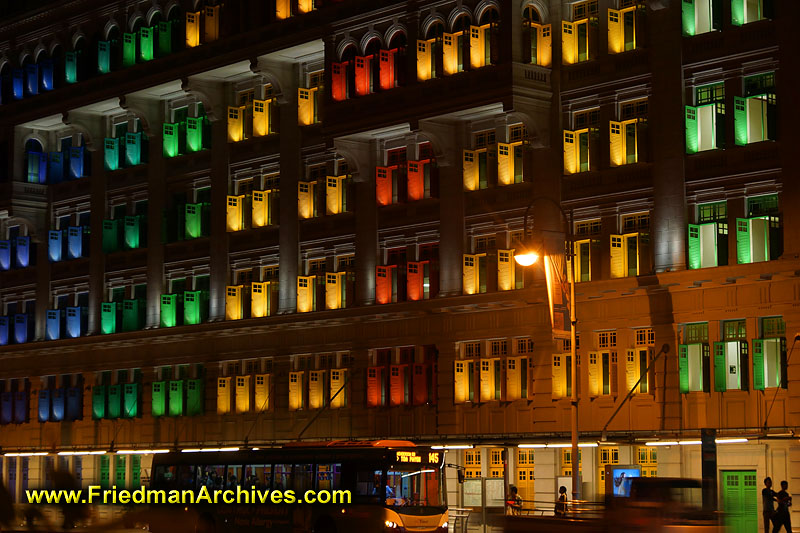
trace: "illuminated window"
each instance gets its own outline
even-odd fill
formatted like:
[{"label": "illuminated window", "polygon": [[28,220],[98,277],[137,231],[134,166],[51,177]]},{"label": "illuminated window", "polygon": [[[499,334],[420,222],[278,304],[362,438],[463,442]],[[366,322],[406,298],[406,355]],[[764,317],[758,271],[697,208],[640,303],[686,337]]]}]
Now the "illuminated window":
[{"label": "illuminated window", "polygon": [[535,479],[534,472],[535,468],[534,453],[534,449],[517,449],[517,483],[518,493],[523,500],[523,508],[533,508],[535,499],[534,480]]},{"label": "illuminated window", "polygon": [[619,447],[598,447],[598,474],[597,493],[600,497],[606,493],[605,474],[605,466],[610,465],[619,464]]},{"label": "illuminated window", "polygon": [[581,236],[596,235],[600,233],[601,229],[601,223],[600,219],[592,219],[594,220],[581,221],[575,223],[575,236]]},{"label": "illuminated window", "polygon": [[624,121],[637,118],[647,118],[648,114],[648,99],[646,98],[620,103],[620,119]]},{"label": "illuminated window", "polygon": [[695,323],[682,326],[682,342],[679,346],[679,384],[681,393],[686,393],[694,391],[701,391],[710,392],[710,378],[703,369],[710,368],[710,348],[708,342],[708,323]]},{"label": "illuminated window", "polygon": [[727,265],[728,261],[728,231],[727,208],[726,202],[709,203],[698,205],[698,224],[688,224],[688,246],[689,268],[693,269]]},{"label": "illuminated window", "polygon": [[642,477],[657,477],[658,464],[657,461],[657,447],[639,446],[636,450],[636,464],[641,465],[641,473]]},{"label": "illuminated window", "polygon": [[[572,475],[572,452],[571,448],[563,448],[561,454],[561,477],[568,477]],[[582,473],[582,450],[579,449],[578,454],[578,458],[579,474]]]},{"label": "illuminated window", "polygon": [[[608,51],[613,54],[633,50],[637,48],[637,12],[640,8],[633,2],[622,2],[619,10],[613,9],[608,9]],[[645,7],[641,5],[641,10]]]},{"label": "illuminated window", "polygon": [[508,355],[508,341],[505,339],[498,340],[490,340],[490,350],[492,356],[503,356]]},{"label": "illuminated window", "polygon": [[786,327],[783,317],[765,317],[760,320],[761,339],[753,339],[753,379],[754,389],[761,390],[768,388],[788,388],[787,344],[785,335]]},{"label": "illuminated window", "polygon": [[685,114],[686,152],[690,154],[710,150],[725,148],[725,90],[723,82],[709,85],[697,87],[695,97],[695,106],[686,105]]},{"label": "illuminated window", "polygon": [[622,227],[624,232],[637,231],[645,231],[649,230],[650,224],[650,216],[648,211],[643,213],[639,213],[627,215],[623,215],[622,220]]},{"label": "illuminated window", "polygon": [[481,478],[481,454],[480,449],[474,449],[472,450],[465,450],[464,454],[465,476],[467,478]]},{"label": "illuminated window", "polygon": [[476,253],[484,253],[488,251],[492,251],[496,249],[496,235],[491,235],[489,236],[480,236],[475,238],[475,249]]},{"label": "illuminated window", "polygon": [[598,333],[598,348],[607,348],[616,347],[617,337],[615,331],[604,331]]},{"label": "illuminated window", "polygon": [[504,450],[501,448],[491,448],[489,451],[489,478],[504,478],[505,469],[503,459]]},{"label": "illuminated window", "polygon": [[692,36],[717,30],[721,30],[722,20],[722,0],[682,0],[682,20],[683,34],[687,36]]},{"label": "illuminated window", "polygon": [[654,330],[651,328],[640,328],[635,330],[635,338],[637,346],[653,346],[655,343]]},{"label": "illuminated window", "polygon": [[496,132],[492,129],[493,130],[487,130],[474,133],[474,145],[476,149],[485,148],[492,145],[496,144],[495,136]]},{"label": "illuminated window", "polygon": [[777,133],[777,102],[774,72],[744,78],[744,97],[734,97],[735,144],[740,145],[776,139]]}]

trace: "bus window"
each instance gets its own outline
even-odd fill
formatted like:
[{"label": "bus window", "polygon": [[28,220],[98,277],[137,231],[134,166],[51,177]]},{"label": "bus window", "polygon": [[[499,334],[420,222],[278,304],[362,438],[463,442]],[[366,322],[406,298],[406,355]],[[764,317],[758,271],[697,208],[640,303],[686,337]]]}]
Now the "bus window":
[{"label": "bus window", "polygon": [[226,484],[227,489],[235,489],[242,484],[242,467],[238,465],[228,465]]},{"label": "bus window", "polygon": [[340,478],[341,464],[318,464],[317,481],[317,490],[330,490],[339,489],[341,486]]},{"label": "bus window", "polygon": [[242,482],[245,489],[249,489],[250,487],[254,487],[258,490],[270,489],[272,482],[272,465],[250,465],[244,467],[245,477]]},{"label": "bus window", "polygon": [[169,489],[173,488],[175,481],[175,477],[176,467],[174,466],[159,465],[155,470],[154,475],[154,481],[153,485],[158,488]]},{"label": "bus window", "polygon": [[199,484],[206,486],[208,490],[222,490],[225,483],[225,465],[202,465],[203,473]]},{"label": "bus window", "polygon": [[184,490],[194,490],[196,487],[196,467],[192,466],[181,465],[177,467],[176,480],[179,489]]},{"label": "bus window", "polygon": [[439,469],[408,465],[403,467],[396,466],[387,472],[387,504],[398,506],[443,506],[440,488],[441,479]]},{"label": "bus window", "polygon": [[381,470],[368,469],[370,470],[360,470],[356,472],[356,488],[355,492],[356,500],[360,502],[365,502],[376,503],[383,498],[380,491],[382,472]]},{"label": "bus window", "polygon": [[291,488],[291,484],[290,484],[292,472],[292,464],[276,464],[274,472],[275,482],[274,490],[285,490]]},{"label": "bus window", "polygon": [[295,464],[293,474],[292,484],[291,488],[295,491],[295,494],[301,495],[313,488],[313,464]]}]

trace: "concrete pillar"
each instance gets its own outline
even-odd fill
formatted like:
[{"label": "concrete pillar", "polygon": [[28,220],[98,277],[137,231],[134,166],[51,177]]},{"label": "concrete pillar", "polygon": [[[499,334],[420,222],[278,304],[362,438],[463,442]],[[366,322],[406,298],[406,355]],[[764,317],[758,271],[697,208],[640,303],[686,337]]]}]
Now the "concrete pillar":
[{"label": "concrete pillar", "polygon": [[210,255],[210,287],[209,320],[222,320],[225,316],[225,302],[226,286],[228,282],[228,253],[229,239],[226,223],[226,218],[229,172],[229,149],[227,139],[227,123],[222,113],[223,118],[213,121],[211,127],[211,147],[211,214]]},{"label": "concrete pillar", "polygon": [[[93,150],[91,156],[90,199],[90,249],[89,276],[88,335],[100,334],[100,314],[101,304],[105,298],[105,255],[102,248],[103,228],[103,221],[106,215],[106,174],[104,168],[104,161],[103,152],[99,150]],[[97,139],[94,145],[102,147],[102,139]]]},{"label": "concrete pillar", "polygon": [[647,34],[653,91],[648,108],[649,112],[650,131],[658,133],[658,142],[652,142],[652,168],[654,207],[651,226],[653,235],[655,272],[685,269],[685,250],[687,229],[684,160],[685,156],[684,135],[684,118],[682,52],[682,34],[674,29],[681,26],[681,3],[672,2],[667,8],[657,9],[648,5],[648,30]]},{"label": "concrete pillar", "polygon": [[[780,163],[783,175],[781,209],[783,215],[784,251],[783,258],[800,258],[800,210],[791,208],[787,199],[800,197],[800,183],[791,177],[800,175],[800,160],[797,156],[798,135],[797,124],[800,124],[800,106],[793,105],[797,90],[800,85],[800,56],[792,46],[784,46],[779,49],[780,68],[776,73],[777,99],[779,107],[780,119],[778,123],[778,135],[780,150]],[[777,41],[784,43],[795,42],[797,37],[796,22],[800,16],[800,3],[789,1],[779,2],[780,16],[776,17],[774,23],[777,28]]]},{"label": "concrete pillar", "polygon": [[149,142],[148,183],[147,272],[147,297],[146,328],[158,327],[160,322],[160,298],[163,291],[164,279],[163,263],[164,259],[164,245],[162,241],[162,219],[165,206],[166,187],[165,172],[165,163],[162,151],[162,137],[159,130],[152,129],[147,133]]},{"label": "concrete pillar", "polygon": [[353,150],[357,155],[358,172],[354,177],[354,183],[357,208],[355,212],[356,220],[355,263],[356,275],[355,298],[358,306],[375,304],[375,287],[376,267],[379,263],[378,252],[378,210],[376,196],[376,185],[374,177],[374,169],[378,163],[378,149],[374,143],[359,143],[357,151]]},{"label": "concrete pillar", "polygon": [[[49,222],[38,228],[36,232],[37,249],[35,261],[36,261],[36,286],[35,299],[37,303],[34,316],[35,326],[35,340],[39,341],[45,339],[46,331],[46,313],[51,301],[51,288],[50,284],[51,274],[51,267],[48,255],[49,236],[48,231],[50,228],[49,224],[52,219],[52,204],[48,204],[46,211],[46,220]],[[47,306],[44,302],[48,302]]]},{"label": "concrete pillar", "polygon": [[[299,178],[304,172],[301,156],[301,143],[302,137],[297,115],[297,92],[294,86],[286,86],[283,91],[287,101],[279,106],[280,118],[280,177],[281,183],[280,192],[279,243],[280,247],[279,270],[279,303],[278,314],[295,313],[297,299],[296,282],[298,273],[299,253],[298,185]],[[299,74],[295,71],[294,79],[299,79]]]}]

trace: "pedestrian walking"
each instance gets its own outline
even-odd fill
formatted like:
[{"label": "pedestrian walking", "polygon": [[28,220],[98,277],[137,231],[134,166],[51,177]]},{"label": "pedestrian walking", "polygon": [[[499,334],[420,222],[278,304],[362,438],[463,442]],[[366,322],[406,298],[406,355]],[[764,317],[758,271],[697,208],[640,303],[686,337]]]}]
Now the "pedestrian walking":
[{"label": "pedestrian walking", "polygon": [[762,489],[762,512],[764,523],[764,533],[770,533],[770,526],[775,514],[775,507],[776,493],[772,488],[772,481],[770,477],[766,477],[764,480],[764,489]]},{"label": "pedestrian walking", "polygon": [[520,515],[522,508],[523,504],[523,500],[519,494],[516,486],[512,485],[510,487],[510,494],[506,501],[507,507],[507,514],[512,515]]},{"label": "pedestrian walking", "polygon": [[559,489],[559,494],[555,509],[555,515],[558,517],[566,517],[567,511],[567,490],[565,486],[561,486]]},{"label": "pedestrian walking", "polygon": [[790,513],[790,508],[792,504],[792,498],[788,491],[788,482],[784,480],[785,481],[781,481],[781,491],[776,494],[778,506],[777,511],[773,519],[773,533],[778,533],[783,526],[787,533],[792,533]]}]

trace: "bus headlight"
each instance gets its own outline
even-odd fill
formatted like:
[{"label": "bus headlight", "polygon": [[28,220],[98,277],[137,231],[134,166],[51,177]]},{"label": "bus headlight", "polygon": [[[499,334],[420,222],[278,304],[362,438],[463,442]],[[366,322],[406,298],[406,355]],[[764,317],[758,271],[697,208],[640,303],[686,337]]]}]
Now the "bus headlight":
[{"label": "bus headlight", "polygon": [[397,528],[397,524],[394,522],[390,521],[386,520],[388,521],[385,521],[385,526],[388,528],[393,529]]}]

